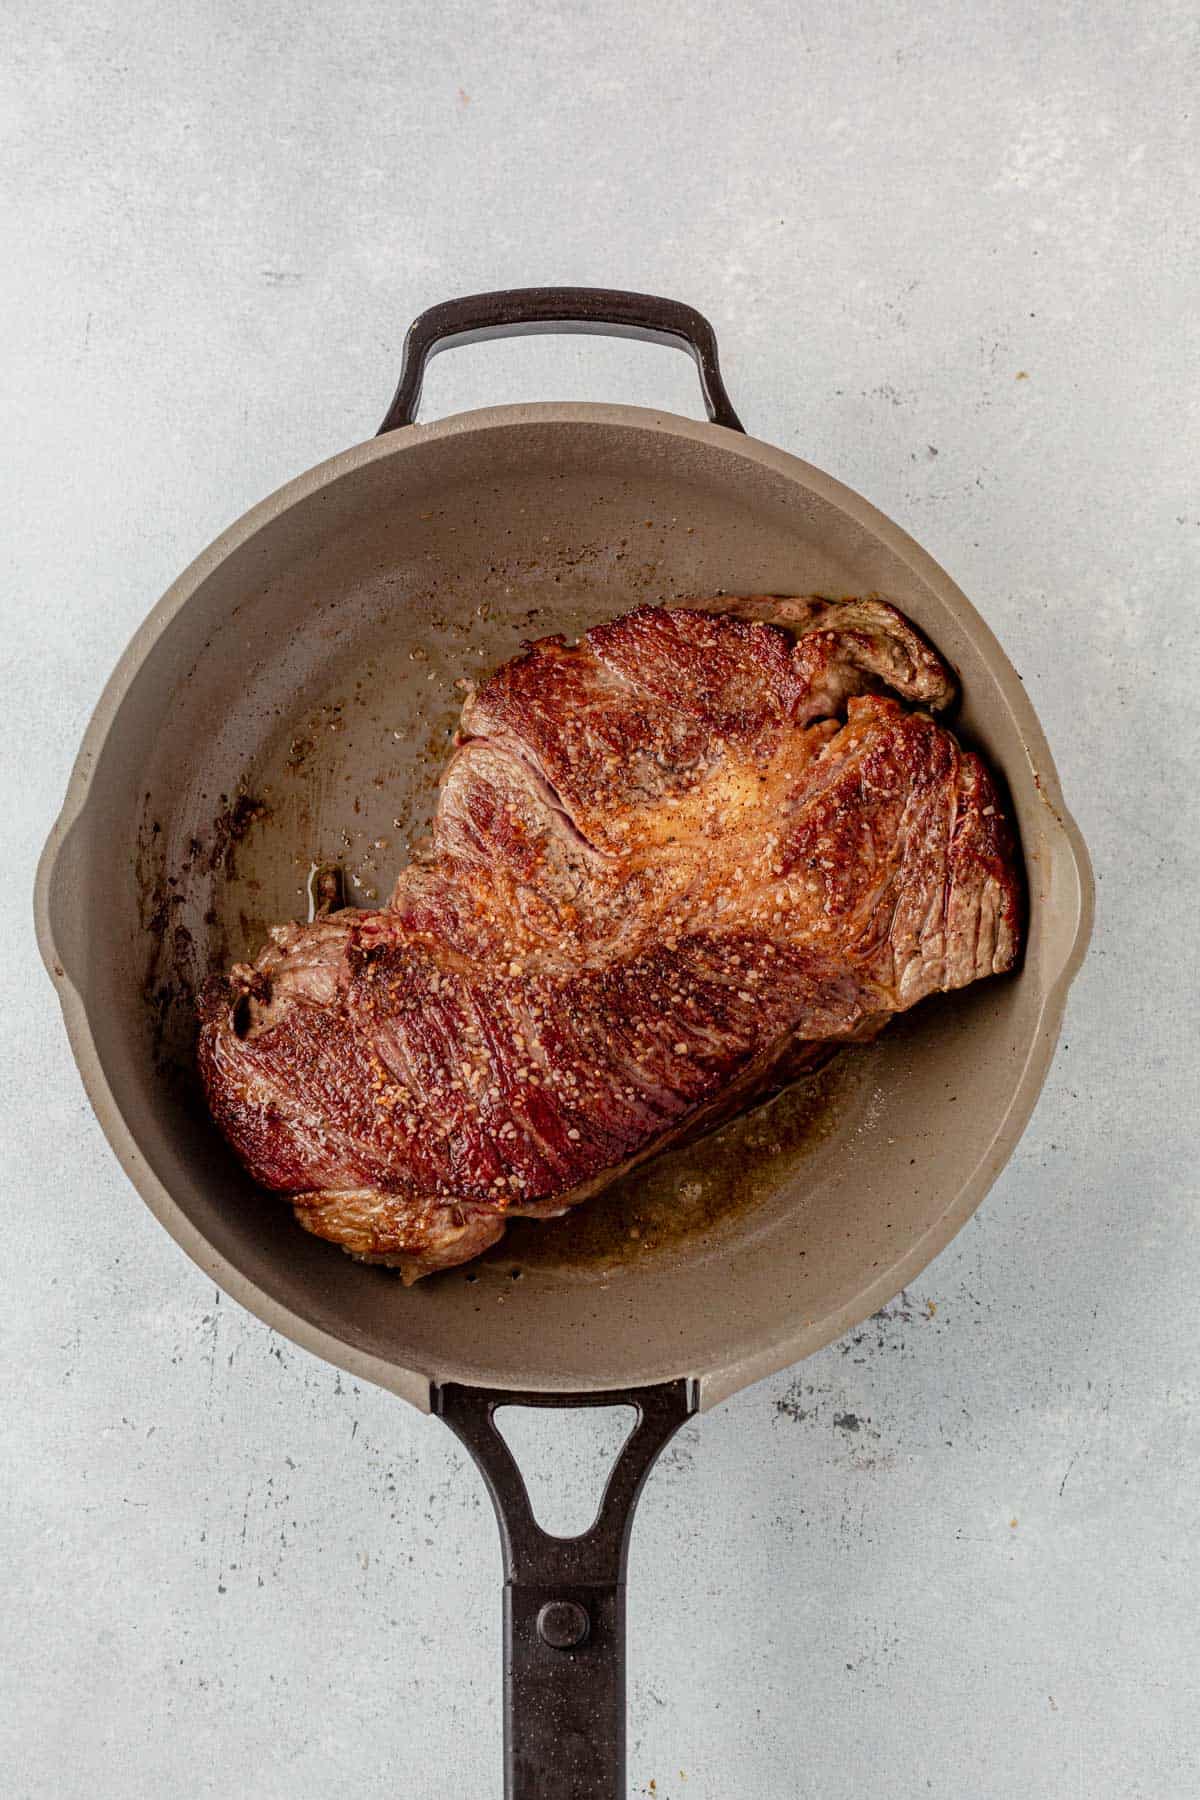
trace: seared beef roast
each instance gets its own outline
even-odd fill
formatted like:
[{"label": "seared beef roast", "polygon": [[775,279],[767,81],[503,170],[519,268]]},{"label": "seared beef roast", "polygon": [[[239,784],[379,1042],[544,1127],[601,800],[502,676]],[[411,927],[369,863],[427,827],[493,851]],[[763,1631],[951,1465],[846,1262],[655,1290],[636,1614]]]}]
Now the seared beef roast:
[{"label": "seared beef roast", "polygon": [[403,871],[388,905],[275,928],[257,961],[206,987],[198,1056],[212,1114],[254,1178],[290,1196],[301,1224],[364,1259],[398,1265],[407,1280],[468,1259],[498,1240],[511,1214],[553,1215],[597,1190],[632,1163],[717,1122],[849,1040],[864,1040],[922,997],[1012,967],[1019,944],[1019,886],[1013,840],[988,769],[931,716],[954,697],[950,671],[907,621],[883,602],[760,598],[638,609],[569,643],[555,637],[528,646],[469,698],[442,786],[429,854]]}]

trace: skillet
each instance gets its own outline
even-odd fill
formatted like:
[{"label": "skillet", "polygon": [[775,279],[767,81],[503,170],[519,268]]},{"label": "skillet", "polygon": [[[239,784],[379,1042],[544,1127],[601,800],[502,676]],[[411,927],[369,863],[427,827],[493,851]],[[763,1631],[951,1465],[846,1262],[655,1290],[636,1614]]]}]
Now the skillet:
[{"label": "skillet", "polygon": [[[96,708],[37,874],[37,930],[88,1094],[115,1152],[150,1209],[212,1280],[265,1321],[314,1353],[444,1419],[478,1461],[498,1512],[505,1563],[505,1770],[509,1796],[614,1796],[624,1791],[624,1567],[635,1502],[657,1453],[686,1417],[836,1339],[912,1281],[971,1215],[1009,1157],[1041,1091],[1091,925],[1092,885],[1085,846],[1064,805],[1048,747],[1019,678],[986,625],[945,573],[899,528],[829,475],[745,434],[724,387],[710,324],[681,302],[604,290],[533,289],[461,298],[421,314],[407,334],[400,384],[378,435],[297,478],[236,522],[179,577],[133,638]],[[925,1003],[813,1080],[711,1138],[659,1160],[557,1224],[519,1225],[482,1261],[404,1291],[390,1272],[363,1267],[296,1229],[287,1207],[252,1186],[208,1120],[191,1072],[195,986],[210,969],[257,951],[269,921],[303,915],[326,863],[340,865],[351,902],[383,893],[428,816],[462,696],[455,681],[503,662],[524,638],[578,631],[637,602],[720,593],[882,594],[913,619],[959,672],[964,697],[954,727],[1006,781],[1028,876],[1029,930],[1020,974]],[[414,423],[427,359],[456,342],[537,330],[586,330],[653,339],[687,349],[697,365],[708,422],[613,405],[532,404],[468,412],[428,425]],[[508,1405],[631,1405],[636,1419],[589,1532],[564,1540],[540,1530],[494,1414]]]}]

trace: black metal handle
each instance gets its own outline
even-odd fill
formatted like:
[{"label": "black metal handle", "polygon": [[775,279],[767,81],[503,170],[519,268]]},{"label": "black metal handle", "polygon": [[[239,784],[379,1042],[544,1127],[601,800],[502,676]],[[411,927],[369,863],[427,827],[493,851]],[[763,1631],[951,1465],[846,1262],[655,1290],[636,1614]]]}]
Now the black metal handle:
[{"label": "black metal handle", "polygon": [[[628,1546],[636,1503],[654,1461],[676,1430],[697,1410],[696,1384],[682,1380],[638,1389],[582,1395],[490,1391],[448,1383],[433,1390],[434,1410],[463,1442],[482,1473],[495,1507],[504,1555],[505,1800],[625,1800],[625,1577]],[[562,1539],[544,1531],[535,1521],[521,1473],[493,1418],[497,1408],[514,1405],[540,1407],[633,1406],[638,1419],[609,1476],[594,1525],[580,1536]]]},{"label": "black metal handle", "polygon": [[401,373],[397,389],[377,435],[414,423],[419,405],[426,364],[432,356],[451,346],[499,337],[561,331],[630,337],[668,344],[688,351],[696,363],[708,420],[738,431],[744,430],[729,398],[721,376],[715,333],[708,320],[688,304],[656,296],[615,290],[566,287],[536,287],[472,295],[441,303],[420,314],[410,327],[405,340]]}]

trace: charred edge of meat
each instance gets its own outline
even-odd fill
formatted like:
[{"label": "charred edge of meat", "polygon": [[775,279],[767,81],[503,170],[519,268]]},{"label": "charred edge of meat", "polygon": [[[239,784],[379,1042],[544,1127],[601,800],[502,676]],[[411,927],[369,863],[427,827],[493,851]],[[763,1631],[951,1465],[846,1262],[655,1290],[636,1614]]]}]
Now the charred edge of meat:
[{"label": "charred edge of meat", "polygon": [[813,632],[830,631],[855,637],[855,659],[868,683],[860,691],[893,692],[938,714],[954,708],[960,690],[956,675],[941,655],[910,620],[889,603],[876,597],[835,600],[820,596],[797,597],[761,595],[724,599],[683,598],[671,603],[671,609],[703,611],[773,625],[796,641]]}]

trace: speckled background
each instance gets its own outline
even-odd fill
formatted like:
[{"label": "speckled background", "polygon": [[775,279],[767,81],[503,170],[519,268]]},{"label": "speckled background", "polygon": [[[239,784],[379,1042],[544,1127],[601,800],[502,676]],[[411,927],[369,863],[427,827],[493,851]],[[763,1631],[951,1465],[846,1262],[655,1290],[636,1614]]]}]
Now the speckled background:
[{"label": "speckled background", "polygon": [[[8,0],[2,57],[4,388],[4,958],[0,974],[6,1391],[0,1572],[0,1787],[38,1800],[500,1794],[498,1549],[482,1485],[444,1429],[294,1350],[214,1292],[136,1201],[91,1119],[32,940],[28,891],[85,719],[120,649],[162,588],[220,528],[285,478],[373,430],[390,394],[408,318],[447,294],[532,281],[600,282],[677,293],[714,318],[734,399],[750,430],[826,467],[889,511],[940,559],[982,609],[1025,677],[1097,864],[1099,924],[1045,1096],[1022,1146],[980,1213],[913,1291],[853,1338],[727,1404],[683,1433],[647,1489],[632,1550],[630,1788],[666,1800],[916,1793],[952,1800],[1182,1800],[1200,1790],[1196,1082],[1197,690],[1200,23],[1191,0],[1046,6],[497,4],[50,4]],[[431,372],[426,415],[519,397],[618,399],[698,410],[687,360],[643,345],[541,340],[456,351]],[[543,1419],[525,1460],[584,1513],[603,1458]]]}]

